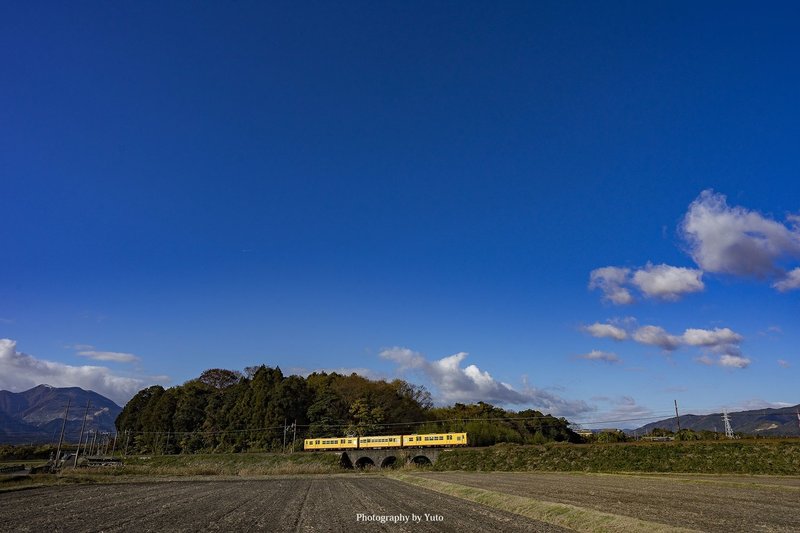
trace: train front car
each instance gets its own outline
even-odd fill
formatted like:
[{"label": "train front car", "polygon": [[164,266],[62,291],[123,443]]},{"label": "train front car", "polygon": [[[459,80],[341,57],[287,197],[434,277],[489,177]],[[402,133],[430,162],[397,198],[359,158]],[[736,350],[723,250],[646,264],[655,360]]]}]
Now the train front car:
[{"label": "train front car", "polygon": [[346,437],[344,438],[329,438],[307,439],[304,440],[304,450],[315,451],[342,450],[353,449],[358,448],[358,438],[354,437]]},{"label": "train front car", "polygon": [[403,436],[403,446],[412,448],[435,447],[445,447],[468,446],[467,433],[444,433],[442,434],[431,434],[407,435]]},{"label": "train front car", "polygon": [[402,435],[395,435],[393,436],[367,436],[359,438],[359,448],[363,449],[402,448]]}]

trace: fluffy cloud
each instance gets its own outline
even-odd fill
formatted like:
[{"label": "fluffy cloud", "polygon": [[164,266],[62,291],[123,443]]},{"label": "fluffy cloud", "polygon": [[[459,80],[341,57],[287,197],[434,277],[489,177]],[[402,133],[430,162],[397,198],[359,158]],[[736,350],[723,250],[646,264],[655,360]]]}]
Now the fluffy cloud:
[{"label": "fluffy cloud", "polygon": [[743,341],[743,336],[728,328],[701,329],[697,328],[686,329],[682,335],[672,335],[659,326],[648,325],[638,328],[633,332],[632,337],[635,341],[644,344],[658,346],[667,351],[673,351],[682,346],[690,346],[707,348],[717,353],[739,354],[739,344]]},{"label": "fluffy cloud", "polygon": [[737,345],[744,339],[741,335],[728,328],[716,328],[712,330],[700,329],[686,329],[682,337],[683,342],[688,345],[694,346],[713,347],[729,345]]},{"label": "fluffy cloud", "polygon": [[397,364],[399,371],[412,370],[420,373],[429,380],[435,389],[437,400],[442,403],[486,401],[492,403],[519,405],[528,405],[541,410],[561,416],[571,416],[591,409],[584,402],[566,400],[546,391],[530,387],[526,382],[523,391],[517,391],[510,385],[496,380],[486,371],[481,370],[475,365],[461,366],[468,354],[461,352],[435,360],[430,360],[420,353],[404,347],[394,347],[381,350],[380,356]]},{"label": "fluffy cloud", "polygon": [[784,277],[772,285],[773,287],[782,292],[793,290],[800,289],[800,266],[786,273]]},{"label": "fluffy cloud", "polygon": [[583,329],[594,337],[601,338],[610,338],[619,341],[625,340],[628,336],[627,332],[623,328],[610,324],[595,323],[584,327]]},{"label": "fluffy cloud", "polygon": [[126,363],[139,361],[139,359],[136,355],[129,353],[103,351],[85,350],[77,353],[77,355],[100,361],[109,361]]},{"label": "fluffy cloud", "polygon": [[778,359],[777,362],[778,365],[783,368],[788,368],[792,365],[789,362],[789,361],[782,359]]},{"label": "fluffy cloud", "polygon": [[0,388],[15,391],[21,391],[45,383],[58,387],[69,387],[76,386],[102,394],[119,403],[123,404],[145,385],[144,381],[139,379],[114,375],[109,368],[100,366],[75,366],[39,359],[16,350],[16,341],[9,339],[0,339]]},{"label": "fluffy cloud", "polygon": [[[581,328],[586,332],[597,338],[609,338],[619,341],[630,339],[641,344],[656,346],[668,352],[674,351],[684,346],[697,347],[716,355],[716,358],[707,353],[696,359],[699,363],[708,364],[718,364],[722,366],[744,368],[752,362],[741,354],[740,344],[744,340],[743,336],[728,328],[703,329],[699,328],[688,328],[680,335],[671,334],[660,326],[648,325],[637,327],[636,320],[630,317],[625,319],[617,319],[605,324],[597,323]],[[585,359],[602,360],[602,354],[606,353],[595,350],[579,357]]]},{"label": "fluffy cloud", "polygon": [[701,270],[672,266],[664,264],[654,265],[648,263],[644,268],[636,271],[632,278],[632,282],[646,297],[658,298],[671,301],[677,300],[684,294],[702,291],[705,287],[701,278],[703,274]]},{"label": "fluffy cloud", "polygon": [[745,368],[751,364],[751,360],[747,358],[740,355],[728,354],[724,354],[719,357],[718,364],[723,367],[740,368]]},{"label": "fluffy cloud", "polygon": [[668,334],[663,328],[656,326],[648,325],[637,329],[633,335],[633,339],[639,343],[658,346],[667,351],[673,351],[681,345],[681,341],[680,337]]},{"label": "fluffy cloud", "polygon": [[743,369],[748,367],[751,363],[750,359],[738,354],[723,354],[717,357],[708,354],[704,354],[701,356],[696,358],[695,361],[701,364],[710,366],[713,365],[717,365],[722,367]]},{"label": "fluffy cloud", "polygon": [[613,364],[621,362],[620,358],[615,354],[610,352],[606,352],[598,350],[593,350],[588,353],[578,356],[579,359],[583,359],[593,361],[599,361],[608,363]]},{"label": "fluffy cloud", "polygon": [[[789,217],[790,226],[741,207],[729,207],[724,195],[706,189],[690,206],[681,224],[681,232],[689,247],[689,252],[697,264],[706,271],[763,279],[773,277],[784,278],[785,272],[779,263],[787,258],[800,258],[800,229],[797,217]],[[779,291],[797,287],[788,276],[784,286],[780,280],[776,285]]]},{"label": "fluffy cloud", "polygon": [[609,266],[596,269],[590,273],[589,290],[600,289],[605,300],[618,305],[634,303],[635,299],[630,289],[635,288],[645,297],[671,301],[675,301],[685,294],[703,291],[705,286],[702,280],[703,272],[700,270],[663,264],[655,265],[649,263],[644,267],[633,271],[628,268]]},{"label": "fluffy cloud", "polygon": [[596,269],[590,272],[589,290],[600,289],[603,293],[604,299],[618,305],[630,304],[634,302],[634,298],[628,289],[624,286],[628,281],[630,269],[610,266]]}]

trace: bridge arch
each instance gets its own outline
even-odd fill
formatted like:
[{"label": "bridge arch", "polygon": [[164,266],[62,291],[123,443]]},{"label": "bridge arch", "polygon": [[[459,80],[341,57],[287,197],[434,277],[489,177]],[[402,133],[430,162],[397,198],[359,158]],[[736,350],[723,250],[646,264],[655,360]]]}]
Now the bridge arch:
[{"label": "bridge arch", "polygon": [[355,465],[357,468],[362,469],[369,467],[374,467],[375,465],[374,461],[370,457],[364,456],[356,460]]},{"label": "bridge arch", "polygon": [[412,458],[411,462],[414,464],[421,466],[426,465],[431,465],[432,463],[431,459],[425,455],[417,455]]},{"label": "bridge arch", "polygon": [[388,456],[383,459],[380,465],[381,468],[392,468],[396,466],[397,466],[397,457],[392,455],[393,456]]},{"label": "bridge arch", "polygon": [[354,466],[348,454],[346,453],[342,453],[340,459],[340,466],[343,468],[348,469],[352,469],[355,467]]}]

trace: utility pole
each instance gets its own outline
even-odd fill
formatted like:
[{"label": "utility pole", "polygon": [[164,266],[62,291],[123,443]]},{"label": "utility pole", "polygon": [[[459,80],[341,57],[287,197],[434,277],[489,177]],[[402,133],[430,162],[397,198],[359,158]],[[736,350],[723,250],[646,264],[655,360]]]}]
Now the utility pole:
[{"label": "utility pole", "polygon": [[83,449],[83,455],[88,455],[87,452],[88,445],[89,439],[89,434],[91,430],[87,430],[86,433],[86,440],[82,443]]},{"label": "utility pole", "polygon": [[675,410],[676,414],[677,428],[679,434],[681,430],[680,424],[680,420],[678,410],[677,400],[674,400]]},{"label": "utility pole", "polygon": [[95,445],[97,436],[97,432],[96,429],[93,433],[93,437],[92,442],[90,448],[90,454],[91,456],[95,449]]},{"label": "utility pole", "polygon": [[115,432],[114,437],[114,439],[112,449],[112,457],[113,457],[115,453],[118,436],[118,432]]},{"label": "utility pole", "polygon": [[[295,419],[292,425],[293,429],[292,449],[292,454],[295,450],[296,430],[297,425],[296,424],[296,419]],[[798,418],[800,419],[800,414],[798,414]]]},{"label": "utility pole", "polygon": [[87,400],[87,402],[84,415],[79,438],[78,447],[75,454],[73,468],[77,467],[81,444],[86,423],[88,412],[90,405],[90,400]]},{"label": "utility pole", "polygon": [[282,452],[285,453],[286,451],[286,443],[287,425],[287,420],[285,417],[284,421],[283,434],[283,441]]},{"label": "utility pole", "polygon": [[130,430],[128,429],[126,429],[126,438],[124,454],[126,457],[128,454],[128,448],[130,436]]},{"label": "utility pole", "polygon": [[68,402],[65,411],[58,445],[56,453],[55,463],[57,466],[60,460],[60,456],[61,448],[63,443],[65,428],[67,420],[71,400],[72,399],[68,398]]}]

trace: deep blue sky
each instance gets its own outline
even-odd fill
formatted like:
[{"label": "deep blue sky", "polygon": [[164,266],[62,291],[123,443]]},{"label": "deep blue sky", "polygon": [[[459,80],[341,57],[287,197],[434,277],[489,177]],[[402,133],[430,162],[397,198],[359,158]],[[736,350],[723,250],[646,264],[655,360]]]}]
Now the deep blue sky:
[{"label": "deep blue sky", "polygon": [[[790,241],[800,236],[786,215],[800,212],[798,16],[797,4],[508,2],[501,5],[462,2],[408,3],[144,3],[7,3],[0,7],[0,197],[4,214],[0,234],[0,338],[6,338],[2,389],[70,379],[123,400],[145,383],[181,384],[209,367],[238,368],[263,363],[298,372],[341,368],[426,383],[440,399],[520,400],[494,381],[484,388],[466,368],[472,364],[539,405],[584,421],[668,412],[673,399],[698,410],[782,402],[797,403],[800,291],[774,289],[800,262],[794,243],[782,244],[769,274],[708,268],[680,229],[690,205],[707,189],[727,197],[727,208],[781,224]],[[643,270],[649,262],[703,271],[703,289],[670,299],[639,297],[630,305],[616,305],[588,286],[590,271],[609,266]],[[740,364],[719,364],[724,348],[691,345],[669,350],[629,339],[644,325],[655,325],[678,337],[688,328],[728,328],[742,337],[734,346]],[[626,325],[628,340],[619,342],[587,333],[586,326],[610,322]],[[413,365],[386,350],[395,346],[419,352]],[[469,352],[459,367],[434,362],[457,352]],[[581,359],[593,350],[616,356],[621,362]],[[738,227],[744,240],[755,229]]]}]

